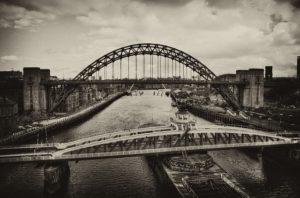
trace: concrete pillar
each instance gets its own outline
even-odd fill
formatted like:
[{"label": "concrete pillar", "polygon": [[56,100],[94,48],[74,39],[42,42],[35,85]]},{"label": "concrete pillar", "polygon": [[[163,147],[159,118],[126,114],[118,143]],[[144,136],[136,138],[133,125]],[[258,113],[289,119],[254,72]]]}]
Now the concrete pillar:
[{"label": "concrete pillar", "polygon": [[70,172],[69,165],[68,167],[68,162],[64,161],[62,162],[49,162],[45,165],[44,170],[44,189],[47,194],[51,194],[52,195],[62,191],[66,185],[69,178]]},{"label": "concrete pillar", "polygon": [[[40,110],[42,114],[43,114],[47,113],[48,101],[48,94],[46,88],[43,84],[41,84],[40,87],[39,96]],[[40,75],[41,79],[40,82],[42,83],[50,79],[50,70],[48,69],[41,69],[40,71]]]},{"label": "concrete pillar", "polygon": [[45,87],[42,83],[45,81],[49,80],[50,76],[50,70],[41,69],[37,67],[33,67],[27,68],[25,67],[23,70],[24,75],[23,78],[23,86],[24,112],[27,113],[37,114],[46,113],[47,109],[47,92]]},{"label": "concrete pillar", "polygon": [[240,90],[239,97],[239,101],[241,105],[245,107],[256,108],[263,107],[264,105],[264,70],[262,69],[250,69],[248,70],[237,70],[236,73],[236,80],[239,81],[245,81],[249,83],[244,87],[244,88]]}]

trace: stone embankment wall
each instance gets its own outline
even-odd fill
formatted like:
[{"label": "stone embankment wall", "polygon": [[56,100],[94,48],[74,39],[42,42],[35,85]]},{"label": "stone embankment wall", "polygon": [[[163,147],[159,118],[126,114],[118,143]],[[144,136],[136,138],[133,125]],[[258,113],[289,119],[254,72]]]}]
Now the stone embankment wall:
[{"label": "stone embankment wall", "polygon": [[91,116],[102,110],[108,106],[116,100],[123,96],[126,93],[118,93],[111,96],[108,99],[101,102],[95,104],[83,110],[71,115],[61,118],[56,121],[47,123],[43,126],[39,127],[33,127],[13,134],[7,137],[0,139],[0,145],[7,145],[16,143],[21,142],[23,142],[32,138],[37,134],[44,135],[47,133],[50,133],[63,128],[70,126],[74,124],[79,123],[85,120]]}]

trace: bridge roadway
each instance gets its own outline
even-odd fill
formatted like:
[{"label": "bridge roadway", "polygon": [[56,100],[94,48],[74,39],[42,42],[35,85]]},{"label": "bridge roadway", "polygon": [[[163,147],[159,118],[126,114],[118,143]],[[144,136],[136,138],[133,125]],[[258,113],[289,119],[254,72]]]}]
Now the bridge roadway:
[{"label": "bridge roadway", "polygon": [[64,143],[22,145],[14,146],[0,147],[0,163],[18,163],[33,162],[66,161],[72,160],[76,161],[81,160],[134,156],[179,153],[185,151],[214,150],[219,150],[235,148],[254,147],[267,147],[274,146],[295,145],[300,143],[300,138],[288,138],[272,133],[259,131],[252,129],[224,126],[210,126],[198,126],[194,129],[186,131],[181,130],[176,130],[170,126],[159,126],[126,130],[92,136]]},{"label": "bridge roadway", "polygon": [[43,84],[48,86],[59,85],[70,85],[91,84],[126,84],[130,85],[135,84],[189,84],[204,85],[208,84],[215,85],[245,85],[248,83],[245,81],[235,81],[231,82],[225,81],[210,81],[200,80],[182,79],[162,78],[157,79],[155,78],[148,78],[146,79],[118,79],[98,80],[50,80],[43,83]]}]

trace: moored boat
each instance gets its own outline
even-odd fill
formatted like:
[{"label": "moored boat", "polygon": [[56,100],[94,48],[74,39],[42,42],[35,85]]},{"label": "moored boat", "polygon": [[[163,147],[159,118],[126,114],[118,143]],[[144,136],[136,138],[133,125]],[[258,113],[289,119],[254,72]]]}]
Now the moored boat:
[{"label": "moored boat", "polygon": [[183,130],[183,131],[187,130],[191,130],[196,129],[196,121],[191,119],[190,114],[185,110],[180,110],[175,113],[175,117],[171,117],[170,119],[171,123],[171,126],[173,126],[175,130],[179,130],[179,131]]}]

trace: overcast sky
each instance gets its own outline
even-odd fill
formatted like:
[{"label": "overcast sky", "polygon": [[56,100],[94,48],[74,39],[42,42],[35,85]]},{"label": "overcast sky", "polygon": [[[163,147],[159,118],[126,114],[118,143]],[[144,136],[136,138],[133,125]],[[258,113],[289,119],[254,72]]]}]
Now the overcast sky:
[{"label": "overcast sky", "polygon": [[0,70],[20,70],[24,67],[32,67],[51,68],[51,75],[73,77],[94,60],[117,48],[135,43],[148,42],[165,44],[187,52],[205,64],[216,74],[233,73],[238,69],[262,68],[266,65],[273,65],[274,76],[296,76],[296,57],[300,54],[300,1],[295,0],[167,0],[16,0],[0,0]]}]

